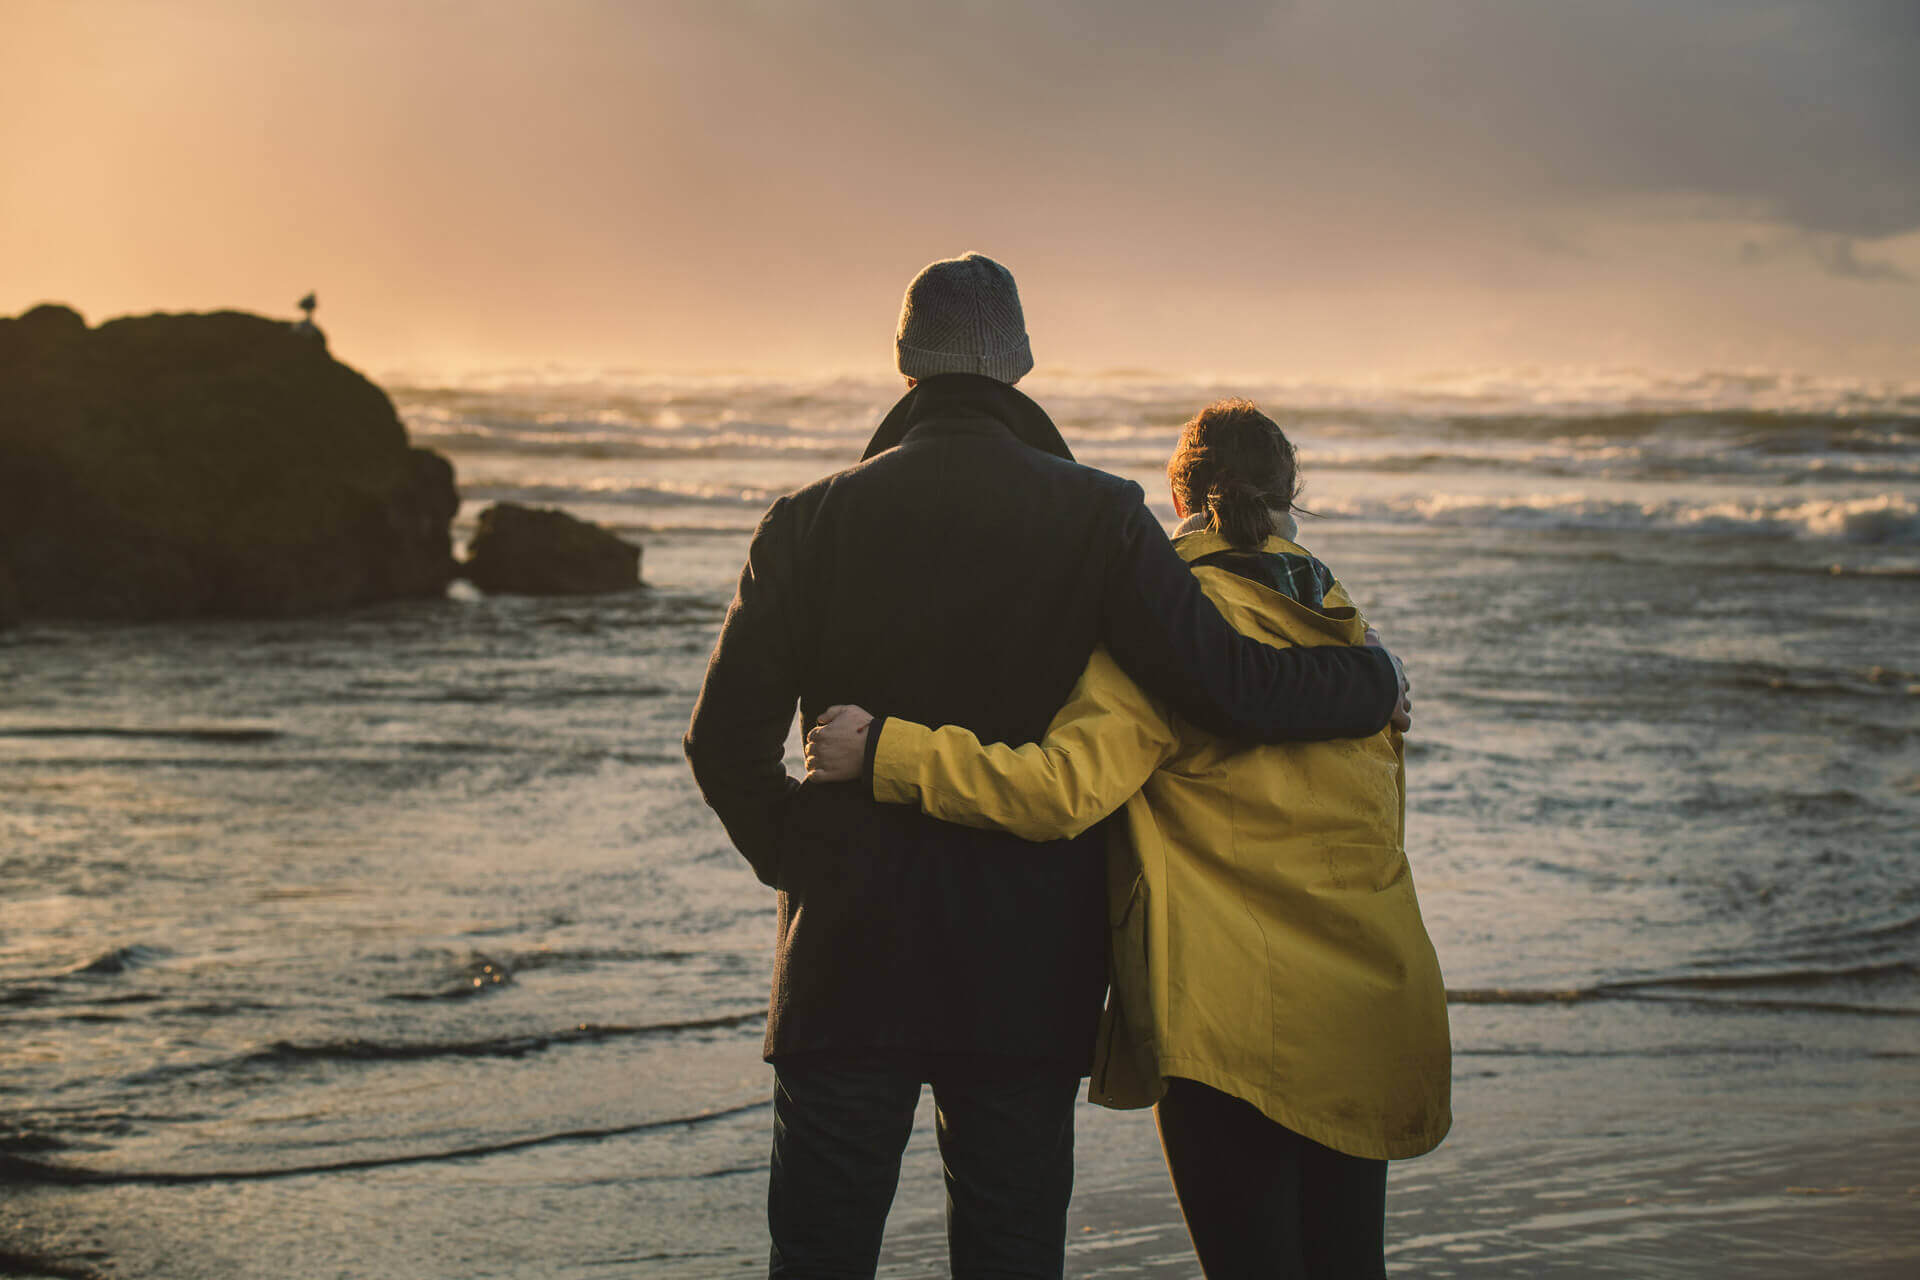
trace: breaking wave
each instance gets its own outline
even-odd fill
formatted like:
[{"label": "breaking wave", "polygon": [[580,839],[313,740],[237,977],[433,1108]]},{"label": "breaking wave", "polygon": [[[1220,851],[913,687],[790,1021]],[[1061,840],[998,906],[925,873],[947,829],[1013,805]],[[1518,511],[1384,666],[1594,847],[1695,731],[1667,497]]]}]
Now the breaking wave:
[{"label": "breaking wave", "polygon": [[1859,498],[1799,501],[1670,499],[1640,502],[1601,499],[1578,493],[1541,494],[1507,497],[1444,493],[1322,505],[1321,513],[1387,523],[1535,530],[1667,531],[1685,533],[1826,539],[1857,543],[1903,545],[1920,544],[1920,505],[1903,496],[1891,493]]}]

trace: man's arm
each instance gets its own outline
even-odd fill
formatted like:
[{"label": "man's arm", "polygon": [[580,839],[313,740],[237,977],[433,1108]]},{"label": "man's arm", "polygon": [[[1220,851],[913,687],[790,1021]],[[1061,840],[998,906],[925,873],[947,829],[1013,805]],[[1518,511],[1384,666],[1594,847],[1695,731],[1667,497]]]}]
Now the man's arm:
[{"label": "man's arm", "polygon": [[1104,593],[1103,639],[1120,664],[1134,679],[1196,725],[1223,737],[1254,743],[1367,737],[1387,726],[1401,699],[1398,673],[1384,648],[1333,645],[1276,649],[1240,634],[1225,621],[1145,506],[1138,501],[1122,525],[1122,543]]},{"label": "man's arm", "polygon": [[793,517],[787,498],[774,503],[756,529],[736,592],[711,657],[683,745],[700,791],[762,883],[776,884],[779,824],[798,782],[785,772],[784,749],[799,695],[791,595],[795,589]]}]

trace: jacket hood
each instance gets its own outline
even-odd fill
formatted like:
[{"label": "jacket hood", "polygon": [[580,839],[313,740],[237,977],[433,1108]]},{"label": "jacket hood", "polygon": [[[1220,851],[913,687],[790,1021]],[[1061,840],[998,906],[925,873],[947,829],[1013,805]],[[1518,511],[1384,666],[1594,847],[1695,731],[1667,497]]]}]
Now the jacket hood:
[{"label": "jacket hood", "polygon": [[1075,460],[1061,435],[1041,406],[1010,385],[984,376],[968,374],[942,374],[922,380],[905,394],[883,418],[861,457],[863,461],[898,445],[918,423],[948,414],[979,413],[1001,422],[1021,443],[1068,461]]},{"label": "jacket hood", "polygon": [[[1272,587],[1228,568],[1220,591],[1247,607],[1244,619],[1228,618],[1244,631],[1251,627],[1285,638],[1290,645],[1298,640],[1289,636],[1289,628],[1322,634],[1334,643],[1359,644],[1367,624],[1342,591],[1316,609]],[[1216,553],[1247,553],[1250,549],[1236,547],[1215,531],[1204,529],[1175,537],[1172,545],[1181,558],[1190,563]],[[1271,555],[1312,558],[1305,548],[1283,537],[1270,537],[1258,552]]]}]

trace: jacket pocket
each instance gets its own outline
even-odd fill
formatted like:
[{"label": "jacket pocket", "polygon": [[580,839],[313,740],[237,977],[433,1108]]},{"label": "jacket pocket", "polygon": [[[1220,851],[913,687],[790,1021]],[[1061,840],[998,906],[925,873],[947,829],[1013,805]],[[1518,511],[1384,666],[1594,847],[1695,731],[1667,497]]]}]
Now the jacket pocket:
[{"label": "jacket pocket", "polygon": [[1147,989],[1149,978],[1147,948],[1148,889],[1143,875],[1136,875],[1123,898],[1115,884],[1110,898],[1109,931],[1111,989],[1096,1047],[1095,1068],[1089,1083],[1089,1100],[1113,1108],[1149,1107],[1162,1093],[1153,1045],[1154,1029]]},{"label": "jacket pocket", "polygon": [[1147,1008],[1149,965],[1147,928],[1149,888],[1143,875],[1136,875],[1126,899],[1117,903],[1118,910],[1110,914],[1109,939],[1110,976],[1116,1000],[1125,1006],[1134,1026],[1143,1030],[1152,1024],[1141,1017]]}]

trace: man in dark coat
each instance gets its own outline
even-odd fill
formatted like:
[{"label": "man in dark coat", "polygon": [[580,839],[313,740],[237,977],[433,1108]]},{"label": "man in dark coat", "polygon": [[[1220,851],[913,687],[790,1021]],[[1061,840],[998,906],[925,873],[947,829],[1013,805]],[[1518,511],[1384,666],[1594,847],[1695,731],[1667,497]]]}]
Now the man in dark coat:
[{"label": "man in dark coat", "polygon": [[1011,385],[1033,366],[1014,280],[997,262],[975,254],[931,264],[909,285],[896,339],[897,362],[911,389],[887,415],[860,463],[776,501],[758,525],[684,742],[699,788],[760,880],[779,891],[778,934],[765,1054],[777,1071],[769,1210],[772,1277],[872,1275],[922,1082],[932,1083],[948,1189],[949,1248],[954,1276],[1060,1276],[1072,1175],[1072,1108],[1090,1057],[1104,989],[1105,903],[1100,832],[1047,844],[941,823],[905,806],[878,806],[855,784],[801,786],[785,771],[784,752],[797,703],[805,727],[829,704],[848,703],[932,725],[962,724],[988,743],[1036,742],[1101,642],[1137,681],[1196,723],[1224,736],[1268,742],[1372,735],[1396,712],[1402,689],[1390,657],[1381,648],[1269,648],[1234,632],[1206,598],[1132,482],[1077,464],[1045,412]]}]

